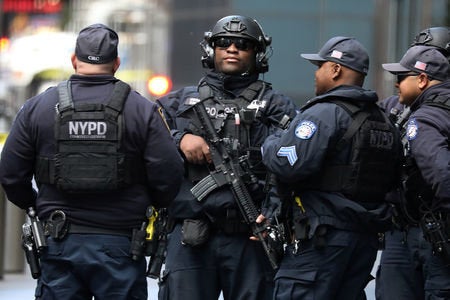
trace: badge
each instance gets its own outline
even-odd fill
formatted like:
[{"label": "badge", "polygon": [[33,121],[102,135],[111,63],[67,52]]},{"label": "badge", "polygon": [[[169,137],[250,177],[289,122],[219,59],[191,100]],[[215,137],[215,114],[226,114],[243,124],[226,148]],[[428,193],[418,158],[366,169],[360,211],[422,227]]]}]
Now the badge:
[{"label": "badge", "polygon": [[317,128],[316,124],[315,124],[311,121],[309,121],[305,120],[300,123],[295,130],[295,134],[298,138],[306,140],[311,138],[314,134],[316,132]]},{"label": "badge", "polygon": [[415,139],[417,137],[418,133],[418,127],[415,119],[410,119],[412,120],[409,120],[407,125],[406,132],[407,139],[410,141]]},{"label": "badge", "polygon": [[298,159],[297,152],[296,154],[296,149],[295,145],[293,146],[285,147],[281,147],[277,153],[277,156],[280,157],[285,157],[287,158],[290,165],[293,166]]}]

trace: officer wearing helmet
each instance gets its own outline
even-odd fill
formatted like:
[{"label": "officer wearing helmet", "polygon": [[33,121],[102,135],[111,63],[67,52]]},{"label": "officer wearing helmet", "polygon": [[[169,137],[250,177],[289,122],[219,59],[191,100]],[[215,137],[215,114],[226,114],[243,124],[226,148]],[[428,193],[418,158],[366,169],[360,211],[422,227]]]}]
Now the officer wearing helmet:
[{"label": "officer wearing helmet", "polygon": [[289,98],[272,89],[271,84],[259,79],[259,74],[267,72],[271,38],[265,34],[256,20],[245,16],[232,15],[219,19],[211,31],[205,33],[201,46],[203,53],[201,61],[206,73],[197,86],[184,87],[156,101],[165,109],[174,140],[185,160],[186,174],[179,193],[168,211],[175,224],[168,238],[167,252],[165,269],[160,282],[159,299],[217,299],[222,292],[224,299],[272,299],[274,270],[269,261],[260,242],[254,240],[250,226],[245,222],[229,184],[211,191],[200,201],[193,195],[192,188],[199,186],[215,167],[211,159],[211,144],[191,113],[193,105],[202,101],[220,139],[226,146],[233,161],[240,160],[245,171],[242,177],[254,203],[261,213],[257,222],[269,222],[273,220],[280,202],[272,181],[266,180],[267,172],[262,163],[259,149],[267,136],[278,127],[283,127],[287,121],[296,115],[296,106]]},{"label": "officer wearing helmet", "polygon": [[[399,188],[395,191],[388,194],[387,199],[392,205],[394,213],[392,228],[385,233],[385,241],[376,278],[376,297],[381,300],[388,299],[425,299],[425,279],[428,275],[429,266],[425,263],[426,251],[430,251],[430,245],[421,250],[421,245],[426,244],[420,236],[421,232],[419,225],[418,215],[416,210],[418,203],[403,201],[404,197],[402,189]],[[411,46],[428,46],[433,47],[444,55],[450,62],[450,27],[430,27],[417,34]],[[404,109],[407,107],[403,101],[399,101],[399,95],[394,95],[378,103],[402,131],[405,129],[411,112],[410,108]],[[407,79],[408,72],[402,72],[406,74],[397,73],[397,86],[399,87],[403,80]],[[434,118],[436,122],[443,124],[446,118],[439,120]],[[425,139],[431,144],[431,136]]]}]

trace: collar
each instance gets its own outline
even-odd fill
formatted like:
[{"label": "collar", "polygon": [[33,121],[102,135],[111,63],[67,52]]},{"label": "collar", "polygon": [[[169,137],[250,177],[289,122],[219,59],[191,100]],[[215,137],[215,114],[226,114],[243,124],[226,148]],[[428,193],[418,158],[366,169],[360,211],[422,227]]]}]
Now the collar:
[{"label": "collar", "polygon": [[242,75],[230,75],[217,72],[213,70],[207,72],[205,77],[203,77],[199,84],[205,83],[217,90],[233,95],[233,97],[237,97],[240,93],[252,83],[258,80],[258,74]]}]

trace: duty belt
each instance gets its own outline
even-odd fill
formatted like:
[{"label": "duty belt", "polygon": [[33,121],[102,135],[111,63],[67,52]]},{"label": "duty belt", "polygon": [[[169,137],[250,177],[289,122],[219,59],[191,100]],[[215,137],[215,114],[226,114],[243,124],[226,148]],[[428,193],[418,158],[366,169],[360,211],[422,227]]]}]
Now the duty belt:
[{"label": "duty belt", "polygon": [[224,219],[216,219],[212,224],[213,228],[220,232],[222,232],[228,234],[249,233],[251,233],[251,230],[248,224],[247,224],[242,220],[237,220],[239,219],[234,220]]},{"label": "duty belt", "polygon": [[133,232],[130,230],[111,229],[88,226],[72,223],[67,220],[66,215],[63,211],[59,210],[54,210],[51,214],[49,218],[44,222],[44,234],[53,238],[57,240],[62,240],[68,233],[75,234],[95,234],[118,235],[126,236],[131,238]]},{"label": "duty belt", "polygon": [[235,209],[227,209],[224,217],[219,217],[215,219],[212,223],[212,227],[216,230],[223,233],[228,234],[251,233],[251,229],[249,225],[241,218],[240,212]]}]

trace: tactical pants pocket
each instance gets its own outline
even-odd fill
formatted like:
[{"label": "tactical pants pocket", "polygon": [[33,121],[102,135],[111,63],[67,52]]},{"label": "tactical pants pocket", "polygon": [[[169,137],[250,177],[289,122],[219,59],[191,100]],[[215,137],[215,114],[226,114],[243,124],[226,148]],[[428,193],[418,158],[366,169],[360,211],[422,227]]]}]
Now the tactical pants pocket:
[{"label": "tactical pants pocket", "polygon": [[169,282],[168,277],[170,272],[166,270],[164,270],[161,279],[158,283],[159,288],[158,295],[158,300],[169,300],[169,290],[170,290],[169,286]]},{"label": "tactical pants pocket", "polygon": [[305,271],[305,270],[289,270],[279,270],[275,277],[274,300],[300,299],[305,300],[315,300],[315,291],[313,287],[316,280],[317,272],[316,270]]}]

